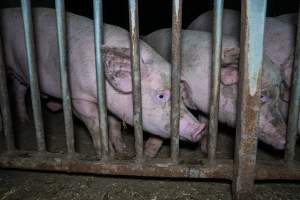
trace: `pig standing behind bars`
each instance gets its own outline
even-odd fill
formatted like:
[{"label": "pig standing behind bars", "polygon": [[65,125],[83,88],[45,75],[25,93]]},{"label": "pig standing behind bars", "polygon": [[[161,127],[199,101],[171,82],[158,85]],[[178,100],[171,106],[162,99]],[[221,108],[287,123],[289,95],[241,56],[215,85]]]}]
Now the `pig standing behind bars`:
[{"label": "pig standing behind bars", "polygon": [[[289,92],[291,84],[291,78],[292,68],[294,57],[294,51],[296,30],[297,14],[290,14],[288,15],[283,15],[276,18],[266,17],[266,23],[264,37],[264,51],[275,64],[280,67],[281,75],[284,82],[281,93],[282,99],[288,101],[289,96]],[[228,9],[224,9],[223,20],[223,34],[233,36],[239,39],[240,31],[240,25],[241,17],[238,11]],[[212,31],[212,19],[213,11],[209,11],[204,13],[198,17],[189,25],[188,29],[192,30],[207,31]]]},{"label": "pig standing behind bars", "polygon": [[[211,33],[199,31],[183,30],[182,35],[182,79],[186,80],[191,89],[192,94],[190,95],[196,107],[203,112],[208,114],[209,110],[210,87],[211,81],[212,44]],[[278,104],[279,94],[279,87],[281,82],[279,70],[270,60],[267,56],[264,56],[264,63],[263,68],[261,106],[258,134],[259,139],[268,144],[278,149],[283,149],[285,145],[286,125],[280,112]],[[239,47],[237,39],[224,35],[223,40],[222,67],[221,72],[220,96],[219,113],[219,120],[224,123],[234,127],[236,120],[236,108],[238,93],[238,72],[237,67],[239,55]],[[165,58],[169,60],[171,56],[170,52],[171,44],[171,33],[170,29],[163,29],[153,32],[143,39]]]},{"label": "pig standing behind bars", "polygon": [[[292,76],[292,71],[294,56],[294,49],[296,37],[296,27],[298,19],[298,13],[291,13],[289,14],[284,14],[273,18],[269,17],[266,18],[265,37],[265,49],[266,53],[274,63],[280,66],[281,76],[284,81],[284,85],[281,86],[281,99],[279,103],[281,112],[286,120],[287,119],[288,111],[288,104],[290,96],[290,91]],[[240,13],[237,11],[228,9],[224,9],[223,24],[223,33],[227,35],[231,35],[238,38],[240,33]],[[198,17],[189,25],[188,29],[195,30],[208,31],[212,31],[212,11],[207,11],[209,12],[204,13]],[[298,124],[298,134],[300,134],[300,127]],[[300,125],[300,118],[298,123]]]},{"label": "pig standing behind bars", "polygon": [[[73,106],[75,115],[85,123],[93,139],[94,143],[99,133],[99,121],[97,107],[96,79],[95,66],[93,21],[87,18],[68,13],[67,16],[67,33],[70,84]],[[141,67],[143,126],[145,130],[165,138],[170,136],[170,65],[150,47],[141,41],[140,45]],[[104,43],[105,45],[103,53],[105,72],[108,110],[127,123],[132,124],[133,113],[132,98],[131,68],[129,44],[129,35],[127,31],[118,27],[110,25],[104,25]],[[53,9],[41,8],[34,8],[33,12],[37,59],[40,84],[41,91],[46,94],[55,97],[61,98],[59,67],[55,12]],[[25,115],[24,98],[28,83],[28,73],[25,48],[22,14],[20,8],[6,9],[1,11],[1,29],[3,38],[5,57],[7,66],[13,73],[15,84],[15,90],[19,102],[17,106],[22,114]],[[188,140],[195,142],[201,138],[205,124],[198,122],[182,103],[180,114],[180,136]],[[116,139],[110,137],[110,141],[116,150],[124,148],[118,146],[125,144],[121,141],[120,136]]]}]

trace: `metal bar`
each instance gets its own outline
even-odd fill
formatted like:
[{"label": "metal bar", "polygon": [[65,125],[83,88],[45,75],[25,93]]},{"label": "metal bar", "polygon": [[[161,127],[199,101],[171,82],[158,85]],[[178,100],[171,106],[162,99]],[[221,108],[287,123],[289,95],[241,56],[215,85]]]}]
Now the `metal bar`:
[{"label": "metal bar", "polygon": [[129,0],[129,15],[130,33],[130,37],[131,41],[130,42],[131,52],[132,74],[133,96],[133,120],[135,139],[135,143],[136,157],[137,161],[143,161],[143,140],[142,117],[142,110],[141,87],[140,64],[140,57],[139,36],[139,32],[138,9],[138,0]]},{"label": "metal bar", "polygon": [[41,107],[40,94],[38,75],[36,60],[34,40],[33,37],[33,28],[32,19],[31,0],[21,0],[23,20],[24,24],[25,37],[26,49],[27,59],[27,63],[29,70],[29,78],[31,93],[31,97],[33,113],[34,122],[36,133],[37,141],[37,145],[38,151],[45,151],[46,149],[44,129]]},{"label": "metal bar", "polygon": [[263,41],[266,10],[266,0],[244,0],[242,4],[241,51],[239,93],[239,99],[237,113],[237,126],[235,147],[234,164],[233,195],[235,199],[254,199],[256,195],[253,195],[254,189],[255,170],[257,146],[257,130],[259,118],[260,106],[261,83],[261,79],[263,59]]},{"label": "metal bar", "polygon": [[220,87],[220,72],[221,64],[222,42],[222,30],[223,10],[224,0],[214,0],[213,31],[213,44],[212,61],[211,82],[210,105],[209,133],[208,142],[208,158],[212,163],[215,159],[216,153],[217,140],[218,126],[219,99]]},{"label": "metal bar", "polygon": [[258,161],[256,167],[256,171],[255,180],[300,180],[300,162],[298,161],[291,161],[289,164],[291,165],[287,165],[287,163],[283,160],[276,160],[272,161]]},{"label": "metal bar", "polygon": [[72,110],[70,90],[69,87],[68,70],[67,51],[66,28],[66,24],[65,1],[63,0],[56,0],[55,3],[56,9],[57,31],[58,40],[59,56],[60,67],[61,87],[63,99],[64,118],[65,124],[65,128],[67,148],[68,153],[74,153],[75,151],[74,130]]},{"label": "metal bar", "polygon": [[[214,165],[209,164],[209,160],[201,160],[201,165],[194,165],[182,164],[174,165],[171,160],[153,160],[137,165],[131,161],[123,161],[105,162],[93,161],[85,155],[80,158],[76,158],[74,157],[71,159],[64,154],[52,153],[41,154],[36,152],[19,151],[0,155],[0,168],[5,168],[24,169],[35,170],[54,171],[72,173],[85,173],[90,174],[135,176],[154,177],[186,178],[207,179],[222,179],[233,180],[233,161],[230,159],[217,159]],[[284,161],[265,161],[263,162],[258,162],[256,169],[255,180],[300,180],[300,161],[294,161],[288,167]]]},{"label": "metal bar", "polygon": [[15,153],[17,154],[0,155],[0,168],[8,168],[31,169],[37,170],[58,171],[72,173],[85,173],[113,175],[136,176],[162,177],[191,178],[205,178],[232,179],[232,160],[218,160],[213,167],[211,166],[204,160],[201,165],[174,165],[171,160],[165,161],[167,160],[151,161],[137,164],[129,160],[127,161],[117,161],[106,162],[92,161],[88,158],[84,157],[81,159],[66,159],[66,155],[61,154],[49,153],[41,155],[36,153],[24,152]]},{"label": "metal bar", "polygon": [[7,84],[6,73],[4,57],[3,50],[2,39],[0,38],[0,88],[0,114],[2,118],[2,122],[0,117],[0,123],[4,122],[3,123],[3,126],[6,143],[6,147],[8,151],[16,150],[15,149],[15,138],[13,133],[12,122],[9,99],[8,94]]},{"label": "metal bar", "polygon": [[101,137],[102,155],[102,159],[107,160],[109,155],[108,134],[107,118],[106,95],[105,83],[104,74],[104,69],[103,65],[102,56],[101,46],[103,42],[103,15],[102,0],[94,0],[93,5],[94,3],[94,14],[95,40],[95,44],[96,66],[96,71],[97,85],[98,103],[99,107],[98,108],[100,129]]},{"label": "metal bar", "polygon": [[180,87],[181,65],[181,39],[182,17],[182,0],[173,0],[172,23],[172,49],[171,56],[172,61],[171,84],[171,158],[175,163],[178,162],[179,152],[179,134],[180,112],[180,102],[181,98],[180,93]]},{"label": "metal bar", "polygon": [[[285,153],[285,159],[286,161],[290,161],[294,159],[295,155],[296,139],[297,141],[298,123],[299,112],[300,100],[300,14],[299,12],[298,23],[297,38],[297,42],[295,52],[295,58],[293,71],[293,75],[291,92],[291,97],[289,107],[288,123],[287,136],[287,141]],[[299,5],[299,9],[300,11],[300,7]]]}]

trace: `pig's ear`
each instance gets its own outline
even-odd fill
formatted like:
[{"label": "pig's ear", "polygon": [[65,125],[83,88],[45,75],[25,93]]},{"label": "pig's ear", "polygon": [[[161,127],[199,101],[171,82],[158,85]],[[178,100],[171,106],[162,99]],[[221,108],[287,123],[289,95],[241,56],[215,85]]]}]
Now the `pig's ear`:
[{"label": "pig's ear", "polygon": [[232,48],[225,48],[223,49],[222,62],[222,66],[228,66],[228,65],[237,67],[239,63],[240,52],[240,48],[236,47]]},{"label": "pig's ear", "polygon": [[186,81],[182,80],[181,80],[180,84],[181,94],[184,103],[188,108],[196,110],[197,108],[192,99],[192,91],[190,87],[189,86]]},{"label": "pig's ear", "polygon": [[226,85],[230,85],[237,84],[238,82],[238,68],[234,67],[222,67],[221,70],[221,80],[222,84]]},{"label": "pig's ear", "polygon": [[131,93],[132,91],[131,67],[130,56],[130,49],[128,48],[120,48],[103,46],[102,49],[103,55],[103,61],[105,69],[105,75],[106,79],[110,84],[113,88],[122,93]]}]

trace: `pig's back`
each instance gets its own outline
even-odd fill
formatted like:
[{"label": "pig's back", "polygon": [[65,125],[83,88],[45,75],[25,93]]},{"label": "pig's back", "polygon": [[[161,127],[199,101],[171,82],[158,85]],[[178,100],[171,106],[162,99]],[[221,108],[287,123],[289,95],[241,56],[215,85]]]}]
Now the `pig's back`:
[{"label": "pig's back", "polygon": [[[60,95],[58,64],[58,59],[55,16],[52,9],[42,8],[34,8],[33,11],[34,38],[36,50],[36,61],[39,73],[40,87],[42,91],[52,96],[59,97]],[[20,76],[28,83],[28,70],[26,56],[24,32],[24,27],[22,13],[20,8],[10,8],[1,10],[1,34],[3,38],[4,50],[5,48],[6,63],[10,69],[11,69]]]},{"label": "pig's back", "polygon": [[[95,81],[95,63],[94,46],[93,21],[87,18],[70,13],[67,13],[67,41],[68,63],[71,86],[73,96],[80,96],[84,93],[93,94],[96,86]],[[37,63],[40,80],[41,90],[51,96],[60,97],[59,76],[59,64],[56,23],[55,10],[47,8],[33,8],[34,41],[35,40]],[[20,8],[10,8],[1,10],[1,29],[6,55],[6,63],[11,68],[20,76],[24,78],[24,80],[28,80],[28,71],[26,57],[24,33],[22,13]],[[117,44],[126,40],[124,36],[125,31],[120,28],[108,25],[104,28],[108,30],[105,34],[105,41],[110,45],[117,46]]]}]

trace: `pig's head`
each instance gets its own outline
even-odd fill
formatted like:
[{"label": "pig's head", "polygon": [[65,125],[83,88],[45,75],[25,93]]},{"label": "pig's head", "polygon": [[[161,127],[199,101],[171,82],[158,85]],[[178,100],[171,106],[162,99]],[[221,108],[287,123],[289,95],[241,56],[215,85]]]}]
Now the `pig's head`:
[{"label": "pig's head", "polygon": [[[260,101],[261,105],[260,113],[259,126],[258,135],[259,133],[259,139],[266,143],[271,145],[277,149],[284,149],[286,140],[286,124],[284,118],[281,113],[279,105],[280,99],[280,88],[282,83],[279,69],[265,54],[264,60],[262,76],[261,95]],[[226,85],[230,85],[238,83],[238,73],[237,68],[231,67],[226,67],[221,69],[221,80],[222,84]]]},{"label": "pig's head", "polygon": [[283,115],[281,114],[279,105],[280,99],[280,89],[282,81],[280,74],[280,70],[278,66],[276,66],[265,54],[264,60],[262,80],[261,103],[261,109],[259,126],[260,128],[260,136],[261,140],[271,145],[277,149],[284,149],[286,141],[286,124]]},{"label": "pig's head", "polygon": [[[164,60],[149,47],[141,48],[140,54],[141,62],[140,60],[141,82],[142,96],[143,128],[150,133],[158,135],[164,138],[170,137],[170,114],[171,96],[170,91],[171,87],[170,82],[170,73],[171,67],[169,63]],[[119,93],[123,95],[127,95],[127,99],[132,100],[132,79],[130,55],[130,48],[119,48],[109,47],[105,46],[103,49],[105,72],[106,79],[113,88]],[[206,126],[206,124],[199,122],[187,109],[181,101],[180,118],[180,128],[179,132],[180,136],[193,142],[199,141]],[[132,124],[132,103],[126,102],[128,103],[123,102],[127,107],[127,113],[123,112],[126,116],[125,120],[127,123]]]},{"label": "pig's head", "polygon": [[283,149],[285,148],[286,138],[286,124],[282,115],[279,110],[278,97],[277,95],[276,99],[278,100],[274,100],[274,96],[272,95],[276,95],[274,92],[270,93],[270,90],[263,90],[261,94],[261,108],[259,124],[259,136],[262,141],[266,143],[271,145],[277,149]]}]

